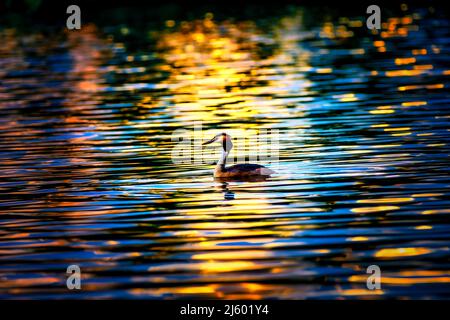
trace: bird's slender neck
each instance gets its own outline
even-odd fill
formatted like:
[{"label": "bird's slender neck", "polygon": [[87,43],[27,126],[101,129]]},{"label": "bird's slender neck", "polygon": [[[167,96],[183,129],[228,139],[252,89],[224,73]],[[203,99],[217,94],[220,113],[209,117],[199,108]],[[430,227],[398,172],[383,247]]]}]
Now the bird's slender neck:
[{"label": "bird's slender neck", "polygon": [[222,172],[226,171],[226,168],[225,168],[227,157],[229,153],[228,151],[222,150],[221,155],[219,161],[218,161],[216,166],[215,171],[216,174]]},{"label": "bird's slender neck", "polygon": [[224,150],[222,150],[221,156],[217,164],[218,165],[225,166],[227,158],[229,152]]},{"label": "bird's slender neck", "polygon": [[223,141],[222,146],[221,155],[219,160],[217,163],[215,170],[215,175],[219,173],[222,173],[226,171],[226,168],[225,168],[227,157],[233,146],[232,142],[230,141]]}]

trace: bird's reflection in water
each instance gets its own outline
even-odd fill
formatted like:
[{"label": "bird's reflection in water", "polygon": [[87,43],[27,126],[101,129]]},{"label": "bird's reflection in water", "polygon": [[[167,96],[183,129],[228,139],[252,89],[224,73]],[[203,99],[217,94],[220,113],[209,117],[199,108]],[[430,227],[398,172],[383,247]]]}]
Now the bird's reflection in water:
[{"label": "bird's reflection in water", "polygon": [[235,198],[235,193],[229,190],[229,183],[220,179],[216,178],[215,181],[220,182],[220,185],[217,185],[216,188],[223,192],[224,198],[226,200],[234,200]]},{"label": "bird's reflection in water", "polygon": [[268,179],[268,176],[255,176],[253,177],[248,177],[244,179],[230,178],[225,178],[215,177],[214,179],[215,181],[220,183],[220,188],[224,195],[224,199],[227,200],[234,200],[235,198],[235,194],[234,192],[230,190],[230,182],[259,182],[264,181]]}]

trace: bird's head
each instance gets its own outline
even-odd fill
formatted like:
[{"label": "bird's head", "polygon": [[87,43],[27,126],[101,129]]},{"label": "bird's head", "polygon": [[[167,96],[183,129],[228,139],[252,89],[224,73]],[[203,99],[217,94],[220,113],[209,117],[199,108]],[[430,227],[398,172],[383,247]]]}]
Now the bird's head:
[{"label": "bird's head", "polygon": [[233,146],[231,136],[225,133],[220,133],[222,134],[218,134],[208,141],[203,143],[202,145],[207,145],[216,142],[220,143],[220,144],[225,152],[229,152]]}]

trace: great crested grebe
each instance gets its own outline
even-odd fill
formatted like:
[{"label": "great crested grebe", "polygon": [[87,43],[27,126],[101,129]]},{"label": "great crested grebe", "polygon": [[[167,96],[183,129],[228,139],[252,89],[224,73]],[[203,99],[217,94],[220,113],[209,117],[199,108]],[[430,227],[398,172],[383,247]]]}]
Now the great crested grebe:
[{"label": "great crested grebe", "polygon": [[218,162],[214,171],[214,177],[219,178],[229,178],[236,179],[249,178],[268,177],[275,172],[261,165],[255,164],[239,164],[228,167],[225,166],[227,157],[229,153],[233,146],[231,139],[231,136],[225,133],[222,133],[217,135],[202,145],[206,145],[214,142],[218,142],[221,144],[222,150],[221,156]]}]

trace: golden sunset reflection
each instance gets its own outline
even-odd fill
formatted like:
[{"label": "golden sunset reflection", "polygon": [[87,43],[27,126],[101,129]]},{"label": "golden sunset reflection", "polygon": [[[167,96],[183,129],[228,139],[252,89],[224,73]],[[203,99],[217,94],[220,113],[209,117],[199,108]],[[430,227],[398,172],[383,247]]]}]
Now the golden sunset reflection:
[{"label": "golden sunset reflection", "polygon": [[421,255],[427,254],[431,252],[431,250],[426,248],[395,248],[391,249],[381,249],[375,253],[375,256],[381,258],[392,258],[405,257]]},{"label": "golden sunset reflection", "polygon": [[[305,77],[298,74],[290,76],[288,72],[294,68],[310,69],[308,62],[310,53],[293,45],[294,41],[290,39],[290,33],[300,27],[301,17],[286,19],[274,27],[275,38],[267,39],[278,46],[269,58],[259,57],[254,42],[248,40],[262,35],[257,26],[248,21],[237,24],[227,21],[219,24],[206,16],[204,20],[182,23],[178,30],[169,30],[158,37],[157,47],[164,52],[163,58],[167,63],[164,68],[172,75],[165,81],[171,88],[172,96],[168,97],[173,105],[171,111],[179,121],[201,120],[207,122],[218,119],[240,121],[268,113],[289,114],[282,100],[270,97],[260,98],[263,94],[280,95],[290,92],[285,90],[293,85],[298,86],[306,93],[311,84]],[[273,72],[267,67],[275,63],[287,66],[279,69],[287,73],[282,82],[273,80],[268,76]],[[249,123],[245,124],[249,129],[260,125]],[[264,86],[255,86],[259,81]],[[215,108],[218,104],[223,108]],[[221,30],[228,30],[225,34]]]}]

